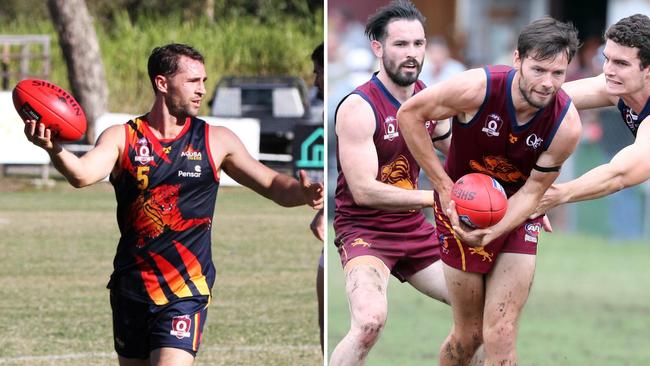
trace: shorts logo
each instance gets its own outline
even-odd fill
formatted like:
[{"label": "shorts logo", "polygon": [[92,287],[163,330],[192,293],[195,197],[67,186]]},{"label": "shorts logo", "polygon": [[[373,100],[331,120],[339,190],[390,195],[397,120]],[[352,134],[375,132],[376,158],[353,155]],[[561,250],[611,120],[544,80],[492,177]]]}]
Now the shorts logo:
[{"label": "shorts logo", "polygon": [[541,144],[543,141],[543,139],[534,134],[530,134],[526,139],[526,142],[527,146],[533,147],[533,149],[537,149]]},{"label": "shorts logo", "polygon": [[447,249],[449,245],[448,244],[447,240],[444,234],[439,234],[439,243],[441,243],[444,249]]},{"label": "shorts logo", "polygon": [[383,137],[385,141],[386,140],[393,141],[395,138],[399,136],[398,127],[398,122],[395,117],[391,116],[390,116],[385,119],[384,124],[385,133]]},{"label": "shorts logo", "polygon": [[537,243],[538,241],[538,236],[541,230],[541,225],[538,223],[527,223],[524,227],[525,230],[524,241],[533,243]]},{"label": "shorts logo", "polygon": [[487,136],[493,137],[495,136],[499,136],[499,131],[503,124],[501,117],[496,114],[490,114],[487,118],[485,125],[482,129],[482,132],[485,132]]},{"label": "shorts logo", "polygon": [[484,247],[470,247],[469,249],[469,253],[473,255],[473,254],[477,254],[481,256],[483,262],[487,261],[492,262],[492,260],[493,254],[489,253],[484,250]]},{"label": "shorts logo", "polygon": [[182,339],[186,337],[190,337],[191,335],[189,331],[191,327],[191,319],[189,315],[184,315],[180,316],[177,316],[172,319],[172,329],[169,334],[176,336],[178,339]]},{"label": "shorts logo", "polygon": [[370,245],[372,244],[368,243],[361,238],[355,238],[353,242],[352,241],[351,246],[355,247],[356,246],[361,245],[368,248],[372,246]]},{"label": "shorts logo", "polygon": [[151,146],[147,139],[143,137],[137,140],[135,149],[136,155],[134,160],[142,165],[146,165],[154,159],[151,155]]}]

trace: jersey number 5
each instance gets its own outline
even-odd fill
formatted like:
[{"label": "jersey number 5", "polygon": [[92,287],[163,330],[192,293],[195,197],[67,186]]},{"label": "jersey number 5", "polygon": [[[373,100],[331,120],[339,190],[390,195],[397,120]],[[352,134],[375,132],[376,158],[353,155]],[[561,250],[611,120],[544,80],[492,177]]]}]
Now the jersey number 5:
[{"label": "jersey number 5", "polygon": [[138,189],[143,190],[147,189],[149,181],[148,176],[146,175],[149,171],[150,167],[148,166],[139,166],[138,165],[137,170]]}]

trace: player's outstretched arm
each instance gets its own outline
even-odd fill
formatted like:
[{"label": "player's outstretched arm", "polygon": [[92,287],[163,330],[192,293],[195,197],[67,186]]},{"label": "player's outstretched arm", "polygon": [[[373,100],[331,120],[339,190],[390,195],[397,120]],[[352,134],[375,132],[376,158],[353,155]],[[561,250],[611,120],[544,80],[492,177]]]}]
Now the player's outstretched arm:
[{"label": "player's outstretched arm", "polygon": [[42,148],[49,154],[54,166],[67,180],[73,186],[79,188],[98,182],[110,174],[119,158],[120,148],[124,142],[124,126],[113,126],[102,133],[94,148],[80,158],[63,148],[51,138],[51,131],[42,124],[30,119],[25,124],[25,133],[29,141]]},{"label": "player's outstretched arm", "polygon": [[549,190],[540,203],[537,212],[542,213],[562,203],[583,201],[599,198],[629,187],[637,185],[650,179],[650,139],[650,118],[646,118],[640,125],[634,143],[624,148],[615,155],[609,163],[601,165],[587,172],[574,180],[561,184],[555,185]]},{"label": "player's outstretched arm", "polygon": [[306,204],[316,209],[322,208],[324,200],[324,189],[322,183],[314,183],[309,180],[304,172],[301,172],[300,181],[271,169],[253,158],[248,152],[238,137],[227,128],[210,126],[209,139],[214,162],[236,181],[280,205],[286,207],[292,207]]},{"label": "player's outstretched arm", "polygon": [[606,81],[603,73],[594,77],[575,80],[563,84],[562,89],[570,96],[575,107],[579,110],[604,107],[614,105],[616,97],[609,96],[605,89]]},{"label": "player's outstretched arm", "polygon": [[444,170],[443,166],[435,153],[433,143],[426,132],[425,123],[432,120],[442,120],[457,115],[464,119],[464,113],[478,109],[483,101],[485,94],[487,78],[484,69],[473,69],[462,73],[449,80],[438,83],[418,93],[402,104],[397,114],[398,124],[409,149],[429,178],[440,196],[442,209],[446,210],[450,197],[453,183]]},{"label": "player's outstretched arm", "polygon": [[379,169],[379,164],[377,152],[373,139],[375,128],[375,117],[372,108],[364,99],[357,95],[350,95],[339,107],[336,117],[336,132],[338,139],[339,162],[349,188],[357,205],[389,210],[402,210],[419,209],[433,206],[433,191],[409,190],[387,184],[377,180]]}]

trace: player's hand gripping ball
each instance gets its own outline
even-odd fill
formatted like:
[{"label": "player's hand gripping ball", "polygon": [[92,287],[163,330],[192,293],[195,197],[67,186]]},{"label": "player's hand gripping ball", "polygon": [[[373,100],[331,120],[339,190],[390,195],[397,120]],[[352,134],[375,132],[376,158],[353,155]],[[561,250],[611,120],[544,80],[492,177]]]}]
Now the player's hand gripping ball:
[{"label": "player's hand gripping ball", "polygon": [[462,222],[473,228],[486,228],[494,225],[500,221],[504,216],[506,212],[508,203],[507,197],[503,188],[495,179],[487,175],[479,173],[470,173],[462,177],[453,185],[451,199],[456,203],[456,210]]},{"label": "player's hand gripping ball", "polygon": [[85,114],[79,103],[68,92],[54,84],[44,80],[32,79],[27,79],[19,82],[14,89],[12,94],[14,106],[23,120],[35,120],[43,124],[52,131],[52,136],[58,140],[69,141],[79,140],[86,131],[87,125]]}]

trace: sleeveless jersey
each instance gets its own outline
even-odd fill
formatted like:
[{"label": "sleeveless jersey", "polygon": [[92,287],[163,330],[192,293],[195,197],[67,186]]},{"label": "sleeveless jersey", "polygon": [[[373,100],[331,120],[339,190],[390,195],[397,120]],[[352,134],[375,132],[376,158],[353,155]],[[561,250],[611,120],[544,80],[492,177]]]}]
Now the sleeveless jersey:
[{"label": "sleeveless jersey", "polygon": [[631,108],[624,103],[623,99],[619,99],[618,105],[617,106],[626,125],[630,130],[635,137],[637,133],[638,128],[641,122],[647,118],[650,114],[650,99],[649,97],[642,111],[638,114],[634,112]]},{"label": "sleeveless jersey", "polygon": [[130,298],[160,305],[165,304],[175,299],[193,296],[209,295],[215,278],[215,272],[211,252],[211,224],[214,211],[219,179],[212,161],[208,144],[208,125],[200,119],[188,118],[182,131],[174,140],[160,140],[151,132],[144,116],[125,123],[126,139],[122,160],[122,169],[118,176],[111,178],[117,201],[117,219],[121,235],[114,261],[114,270],[108,287]]},{"label": "sleeveless jersey", "polygon": [[476,115],[467,123],[462,123],[454,116],[452,124],[452,140],[445,167],[451,179],[455,181],[465,174],[476,172],[483,173],[493,177],[500,182],[509,196],[515,193],[525,182],[539,157],[550,145],[571,103],[570,97],[560,89],[547,106],[541,109],[525,125],[518,125],[512,99],[511,90],[515,69],[505,66],[489,66],[485,68],[487,76],[486,96]]},{"label": "sleeveless jersey", "polygon": [[[373,138],[378,158],[378,173],[375,180],[406,189],[417,189],[420,168],[415,159],[411,154],[400,132],[396,115],[401,104],[389,92],[377,77],[376,72],[368,82],[360,86],[342,100],[339,105],[350,95],[355,94],[360,96],[369,103],[373,110],[375,115],[376,126]],[[335,211],[334,227],[337,232],[343,229],[360,228],[376,231],[395,232],[407,232],[419,228],[426,217],[419,210],[403,211],[388,211],[359,206],[355,203],[340,164],[338,148],[337,146],[338,176],[335,197],[336,206]],[[415,94],[425,87],[420,80],[415,83]],[[436,124],[427,122],[427,130],[431,135]]]}]

